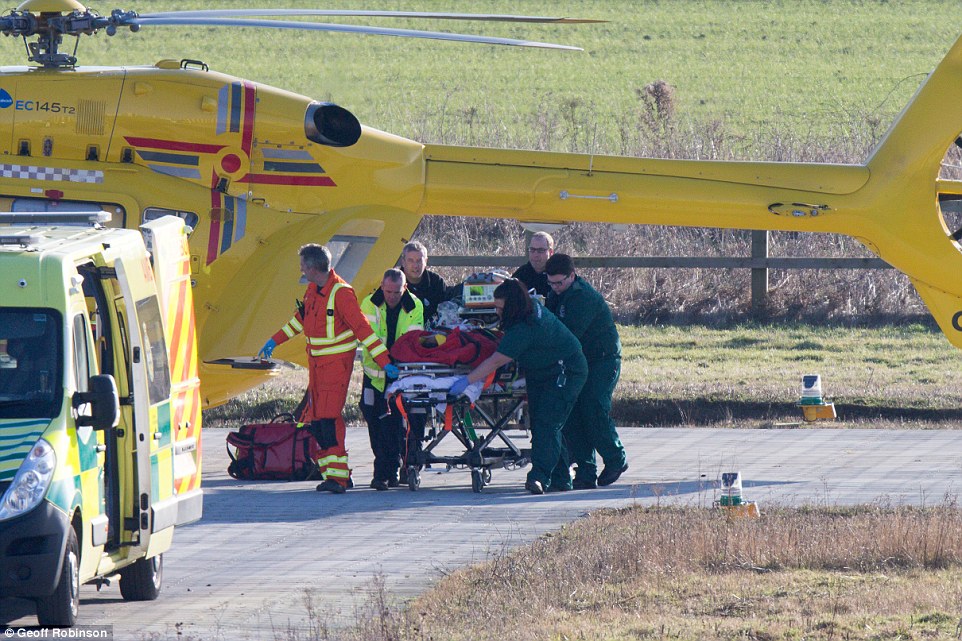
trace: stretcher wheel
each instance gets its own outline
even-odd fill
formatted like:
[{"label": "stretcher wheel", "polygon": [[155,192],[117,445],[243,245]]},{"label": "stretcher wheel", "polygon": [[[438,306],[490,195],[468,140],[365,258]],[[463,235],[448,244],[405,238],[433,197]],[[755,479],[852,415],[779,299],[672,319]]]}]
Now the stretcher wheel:
[{"label": "stretcher wheel", "polygon": [[475,493],[480,493],[483,488],[485,484],[482,471],[480,470],[474,469],[471,471],[472,485],[472,491]]},{"label": "stretcher wheel", "polygon": [[419,489],[421,480],[420,478],[420,474],[416,467],[410,467],[408,471],[408,486],[410,491],[416,491]]},{"label": "stretcher wheel", "polygon": [[492,473],[490,468],[484,468],[482,472],[482,480],[485,485],[490,484],[492,479]]}]

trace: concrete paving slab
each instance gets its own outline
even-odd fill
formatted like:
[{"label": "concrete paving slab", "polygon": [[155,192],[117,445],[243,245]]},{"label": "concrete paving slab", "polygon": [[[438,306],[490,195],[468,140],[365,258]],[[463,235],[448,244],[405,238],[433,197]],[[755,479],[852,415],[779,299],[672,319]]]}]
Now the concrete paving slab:
[{"label": "concrete paving slab", "polygon": [[[671,503],[709,508],[717,498],[720,473],[741,470],[746,498],[768,505],[850,505],[880,501],[893,504],[932,505],[957,494],[962,484],[962,430],[913,431],[808,429],[743,430],[698,428],[624,429],[620,432],[629,454],[630,468],[616,485],[595,490],[533,496],[523,490],[525,470],[494,470],[492,482],[481,494],[472,493],[467,471],[425,471],[419,492],[401,488],[382,493],[366,488],[371,475],[371,456],[365,429],[348,429],[351,462],[359,487],[340,496],[314,492],[315,482],[236,482],[226,474],[225,430],[207,430],[204,435],[205,518],[178,531],[173,549],[165,555],[164,589],[157,602],[124,603],[115,584],[100,592],[87,585],[82,589],[81,624],[113,626],[116,639],[285,639],[290,629],[304,637],[309,629],[308,600],[324,622],[335,625],[354,620],[356,609],[365,607],[376,577],[382,577],[391,599],[402,600],[424,591],[446,571],[485,558],[507,546],[520,545],[596,509]],[[31,603],[7,599],[0,602],[0,625],[35,625]]]}]

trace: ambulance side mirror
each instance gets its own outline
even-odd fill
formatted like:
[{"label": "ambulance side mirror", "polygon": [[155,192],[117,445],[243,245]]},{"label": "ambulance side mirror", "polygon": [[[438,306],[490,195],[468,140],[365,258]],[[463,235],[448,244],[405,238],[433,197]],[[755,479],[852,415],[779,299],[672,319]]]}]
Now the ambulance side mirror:
[{"label": "ambulance side mirror", "polygon": [[97,430],[104,430],[116,427],[119,421],[119,398],[116,383],[111,375],[94,375],[89,380],[89,391],[75,393],[72,400],[73,409],[77,410],[83,405],[89,405],[89,415],[78,415],[76,421],[77,426],[90,426]]}]

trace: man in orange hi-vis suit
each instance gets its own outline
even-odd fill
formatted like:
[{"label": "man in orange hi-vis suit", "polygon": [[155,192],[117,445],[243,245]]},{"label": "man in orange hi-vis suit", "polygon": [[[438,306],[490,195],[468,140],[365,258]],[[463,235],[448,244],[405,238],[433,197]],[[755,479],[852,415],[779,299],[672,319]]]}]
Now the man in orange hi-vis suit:
[{"label": "man in orange hi-vis suit", "polygon": [[331,254],[327,248],[316,244],[309,244],[299,248],[300,268],[309,283],[303,303],[298,302],[296,313],[290,321],[269,339],[258,355],[269,359],[275,347],[302,332],[305,336],[309,365],[308,400],[299,419],[300,423],[314,435],[321,449],[317,463],[324,480],[316,489],[340,494],[345,492],[350,478],[345,440],[345,426],[342,413],[346,398],[358,343],[366,347],[373,358],[383,369],[391,363],[387,349],[377,337],[362,312],[353,289],[331,269]]}]

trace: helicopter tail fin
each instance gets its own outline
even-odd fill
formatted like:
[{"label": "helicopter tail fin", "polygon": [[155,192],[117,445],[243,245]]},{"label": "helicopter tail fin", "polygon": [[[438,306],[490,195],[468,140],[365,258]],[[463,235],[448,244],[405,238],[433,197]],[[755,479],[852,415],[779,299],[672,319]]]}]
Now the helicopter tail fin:
[{"label": "helicopter tail fin", "polygon": [[950,343],[957,347],[962,349],[962,298],[954,294],[948,293],[925,284],[915,279],[912,279],[913,284]]},{"label": "helicopter tail fin", "polygon": [[873,152],[867,164],[873,168],[873,175],[879,170],[899,172],[906,166],[924,166],[928,172],[938,173],[940,163],[946,150],[959,136],[962,126],[958,108],[962,99],[962,37],[961,35],[941,61],[922,83],[913,97],[895,120],[892,126]]}]

